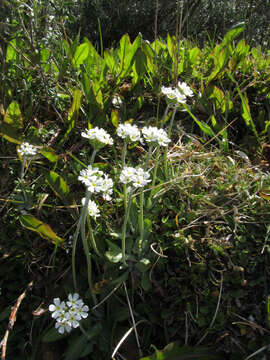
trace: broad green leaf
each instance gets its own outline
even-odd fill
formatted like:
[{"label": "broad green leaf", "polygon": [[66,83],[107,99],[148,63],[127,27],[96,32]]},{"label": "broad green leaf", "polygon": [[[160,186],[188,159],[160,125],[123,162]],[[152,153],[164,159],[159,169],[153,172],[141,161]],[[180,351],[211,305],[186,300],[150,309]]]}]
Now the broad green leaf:
[{"label": "broad green leaf", "polygon": [[75,52],[73,59],[73,65],[78,68],[80,67],[80,66],[85,60],[88,56],[89,52],[89,48],[88,44],[84,43],[82,43],[82,44],[78,46]]},{"label": "broad green leaf", "polygon": [[188,51],[189,60],[191,64],[195,64],[196,63],[198,58],[201,53],[200,49],[197,47],[196,47],[192,48],[192,49]]},{"label": "broad green leaf", "polygon": [[185,108],[192,118],[204,133],[210,136],[215,136],[214,132],[213,131],[210,126],[209,126],[204,122],[197,119],[192,113],[189,109],[187,105],[185,104],[183,104],[184,108]]},{"label": "broad green leaf", "polygon": [[81,104],[81,100],[82,94],[80,90],[76,89],[75,88],[73,95],[73,102],[71,108],[69,109],[68,116],[68,128],[61,142],[65,141],[70,133],[74,127],[79,115],[79,111]]},{"label": "broad green leaf", "polygon": [[53,163],[58,161],[59,157],[58,155],[54,153],[53,149],[49,148],[43,148],[40,152],[41,154],[51,162],[53,162]]},{"label": "broad green leaf", "polygon": [[225,356],[218,354],[213,348],[199,347],[201,346],[196,347],[192,347],[186,346],[180,347],[176,341],[175,343],[171,343],[166,346],[163,350],[157,350],[155,347],[155,353],[151,356],[145,357],[139,360],[223,360]]},{"label": "broad green leaf", "polygon": [[85,357],[91,353],[93,348],[93,342],[91,342],[91,339],[100,334],[102,330],[102,326],[100,322],[97,322],[95,325],[91,326],[89,330],[84,334],[86,335],[82,334],[78,337],[74,339],[74,341],[71,340],[66,352],[65,353],[65,360],[74,360]]},{"label": "broad green leaf", "polygon": [[14,39],[10,41],[8,47],[7,46],[6,57],[6,63],[10,62],[11,61],[17,62],[16,61],[17,57],[17,53],[15,49],[13,48],[17,46],[17,41],[18,40]]},{"label": "broad green leaf", "polygon": [[117,263],[121,261],[122,257],[122,252],[121,248],[112,242],[106,239],[107,244],[108,242],[109,249],[110,250],[105,253],[106,258],[113,263]]},{"label": "broad green leaf", "polygon": [[0,122],[0,135],[4,138],[10,142],[18,144],[21,144],[22,141],[18,139],[20,138],[19,134],[18,134],[16,129],[15,129],[11,126],[9,124],[5,124],[3,121],[1,124]]},{"label": "broad green leaf", "polygon": [[40,62],[41,60],[41,65],[45,73],[49,71],[50,69],[50,63],[49,65],[48,60],[50,56],[50,50],[46,48],[42,49],[41,49],[40,53],[41,57]]},{"label": "broad green leaf", "polygon": [[54,244],[60,244],[64,242],[64,239],[60,238],[51,228],[49,225],[44,223],[40,220],[31,215],[21,215],[19,218],[21,225],[26,228],[30,230],[38,233],[42,238],[47,239]]},{"label": "broad green leaf", "polygon": [[23,121],[19,105],[16,101],[12,101],[8,107],[5,114],[4,118],[4,122],[10,125],[15,129],[19,129],[23,128]]},{"label": "broad green leaf", "polygon": [[119,113],[117,109],[113,109],[111,113],[111,121],[115,128],[117,128],[119,124],[120,120]]},{"label": "broad green leaf", "polygon": [[61,176],[53,171],[51,171],[47,174],[46,179],[47,183],[49,184],[51,188],[57,196],[61,198],[64,203],[68,203],[69,202],[69,198],[70,192],[68,184],[65,181]]},{"label": "broad green leaf", "polygon": [[114,74],[114,70],[115,71],[117,67],[117,63],[113,55],[112,50],[106,50],[104,53],[104,59],[112,74],[113,72]]},{"label": "broad green leaf", "polygon": [[270,200],[270,190],[264,189],[265,190],[261,190],[259,193],[259,194],[262,198],[266,200]]},{"label": "broad green leaf", "polygon": [[247,126],[252,130],[258,141],[259,141],[259,137],[254,123],[251,115],[249,106],[248,101],[247,95],[245,94],[243,95],[239,87],[237,82],[230,73],[228,70],[227,73],[228,76],[236,86],[237,91],[240,97],[242,106],[242,116]]},{"label": "broad green leaf", "polygon": [[244,31],[245,25],[243,22],[236,25],[230,30],[226,33],[221,44],[223,46],[225,46],[233,40]]},{"label": "broad green leaf", "polygon": [[45,343],[49,342],[53,342],[58,341],[68,336],[69,335],[68,333],[64,334],[60,334],[54,326],[53,328],[49,329],[42,337],[42,342],[46,342]]}]

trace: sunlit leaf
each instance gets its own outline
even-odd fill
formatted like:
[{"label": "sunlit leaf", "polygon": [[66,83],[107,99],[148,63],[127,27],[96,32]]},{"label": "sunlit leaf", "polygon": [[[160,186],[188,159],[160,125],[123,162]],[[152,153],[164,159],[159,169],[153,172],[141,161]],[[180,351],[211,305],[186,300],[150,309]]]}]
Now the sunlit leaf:
[{"label": "sunlit leaf", "polygon": [[8,107],[5,114],[4,118],[4,122],[10,125],[15,129],[19,129],[23,128],[23,121],[20,109],[18,102],[14,101],[12,101]]},{"label": "sunlit leaf", "polygon": [[4,138],[10,142],[18,144],[21,144],[20,136],[17,131],[16,129],[15,129],[11,126],[9,124],[5,124],[3,121],[1,124],[0,122],[0,135]]},{"label": "sunlit leaf", "polygon": [[47,239],[54,244],[60,244],[64,242],[64,239],[60,238],[51,228],[48,224],[44,223],[40,220],[31,215],[21,215],[19,218],[21,225],[26,228],[39,234],[42,238]]},{"label": "sunlit leaf", "polygon": [[82,43],[82,44],[78,46],[75,52],[73,59],[73,65],[78,68],[84,62],[88,56],[89,52],[89,48],[88,44],[84,43]]}]

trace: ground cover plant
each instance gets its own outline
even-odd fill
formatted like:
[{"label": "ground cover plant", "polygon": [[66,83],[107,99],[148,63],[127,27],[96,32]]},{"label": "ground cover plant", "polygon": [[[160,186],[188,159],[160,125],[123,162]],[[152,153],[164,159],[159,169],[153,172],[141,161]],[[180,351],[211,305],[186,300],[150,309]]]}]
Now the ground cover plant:
[{"label": "ground cover plant", "polygon": [[48,24],[40,36],[39,5],[35,6],[21,5],[21,15],[14,24],[13,37],[4,43],[1,61],[1,181],[0,185],[2,230],[0,235],[1,273],[0,337],[2,359],[33,359],[110,359],[265,359],[269,353],[269,191],[270,181],[268,171],[269,161],[269,52],[251,47],[240,37],[244,30],[243,24],[233,27],[219,43],[209,43],[202,48],[188,40],[180,40],[179,35],[149,42],[139,35],[132,41],[126,33],[117,45],[108,49],[93,44],[86,38],[68,38],[61,23],[53,33]]}]

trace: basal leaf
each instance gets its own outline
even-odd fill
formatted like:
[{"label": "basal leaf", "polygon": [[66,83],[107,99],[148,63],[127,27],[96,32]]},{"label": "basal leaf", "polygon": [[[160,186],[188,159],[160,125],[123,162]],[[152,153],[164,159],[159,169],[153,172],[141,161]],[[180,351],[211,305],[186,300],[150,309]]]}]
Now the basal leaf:
[{"label": "basal leaf", "polygon": [[89,47],[87,43],[82,43],[82,44],[78,46],[75,52],[73,59],[73,65],[78,68],[79,68],[81,64],[85,61],[88,56],[89,52]]},{"label": "basal leaf", "polygon": [[8,107],[5,114],[4,118],[4,122],[10,125],[15,129],[19,129],[23,128],[23,121],[19,105],[16,101],[12,101]]},{"label": "basal leaf", "polygon": [[60,244],[64,242],[64,239],[60,238],[51,228],[49,225],[44,223],[40,220],[31,215],[21,215],[19,218],[21,225],[26,228],[39,234],[42,238],[47,239],[54,244]]},{"label": "basal leaf", "polygon": [[72,130],[74,127],[79,115],[79,111],[81,104],[81,100],[82,94],[80,90],[76,89],[75,89],[73,93],[73,102],[71,108],[69,109],[68,116],[68,128],[61,142],[64,142],[67,138],[69,134]]},{"label": "basal leaf", "polygon": [[41,150],[40,153],[51,162],[53,163],[58,161],[59,157],[58,155],[54,153],[53,149],[47,148],[45,148]]},{"label": "basal leaf", "polygon": [[21,140],[19,140],[20,137],[16,129],[15,129],[11,126],[10,125],[3,122],[1,123],[0,124],[0,135],[4,138],[10,142],[18,144],[21,144]]},{"label": "basal leaf", "polygon": [[56,195],[61,198],[64,203],[67,203],[70,193],[69,187],[68,185],[62,177],[53,171],[51,171],[47,174],[46,179],[47,183],[48,183]]}]

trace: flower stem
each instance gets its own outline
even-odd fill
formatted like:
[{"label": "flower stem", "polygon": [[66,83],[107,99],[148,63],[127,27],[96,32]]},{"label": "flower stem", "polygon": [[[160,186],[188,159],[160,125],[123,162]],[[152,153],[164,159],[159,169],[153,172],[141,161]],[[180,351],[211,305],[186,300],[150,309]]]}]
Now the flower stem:
[{"label": "flower stem", "polygon": [[138,246],[139,253],[141,253],[143,245],[144,229],[144,211],[143,213],[144,207],[144,193],[143,189],[141,189],[140,194],[140,200],[139,217],[139,229],[140,235],[139,239]]},{"label": "flower stem", "polygon": [[92,271],[91,260],[91,256],[85,232],[85,226],[87,214],[89,200],[92,193],[88,193],[86,197],[84,206],[82,212],[81,230],[81,234],[83,243],[83,246],[87,262],[87,272],[89,289],[91,293],[93,300],[94,304],[96,304],[97,303],[96,298],[93,292],[92,291]]},{"label": "flower stem", "polygon": [[157,171],[159,163],[160,149],[160,145],[158,145],[156,151],[155,163],[153,173],[151,188],[150,194],[147,201],[147,209],[151,209],[150,208],[152,204],[151,198],[152,198],[155,185],[157,176]]},{"label": "flower stem", "polygon": [[[83,215],[84,211],[86,214],[86,211],[88,207],[88,203],[90,198],[90,194],[87,192],[86,196],[86,200],[88,198],[85,202],[84,206],[82,210],[79,218],[74,236],[72,251],[72,274],[74,287],[75,291],[77,291],[77,287],[76,270],[76,249],[79,233],[80,232]],[[97,151],[95,150],[93,150],[93,152],[91,156],[90,165],[92,165],[94,161]],[[84,222],[84,229],[85,227],[85,220]]]},{"label": "flower stem", "polygon": [[87,215],[87,223],[89,231],[90,239],[91,244],[94,250],[99,257],[100,255],[100,254],[96,244],[94,236],[92,227],[90,217],[88,213]]},{"label": "flower stem", "polygon": [[[166,147],[164,152],[164,156],[163,160],[164,164],[164,173],[166,178],[168,178],[168,147]],[[172,130],[172,128],[175,116],[177,110],[178,104],[175,104],[173,111],[173,112],[170,123],[168,130],[168,137],[170,138]]]},{"label": "flower stem", "polygon": [[123,222],[122,233],[122,261],[125,265],[126,263],[125,244],[126,234],[127,223],[128,221],[131,204],[132,194],[132,190],[130,190],[129,195],[127,206],[126,210],[125,208],[124,224]]}]

